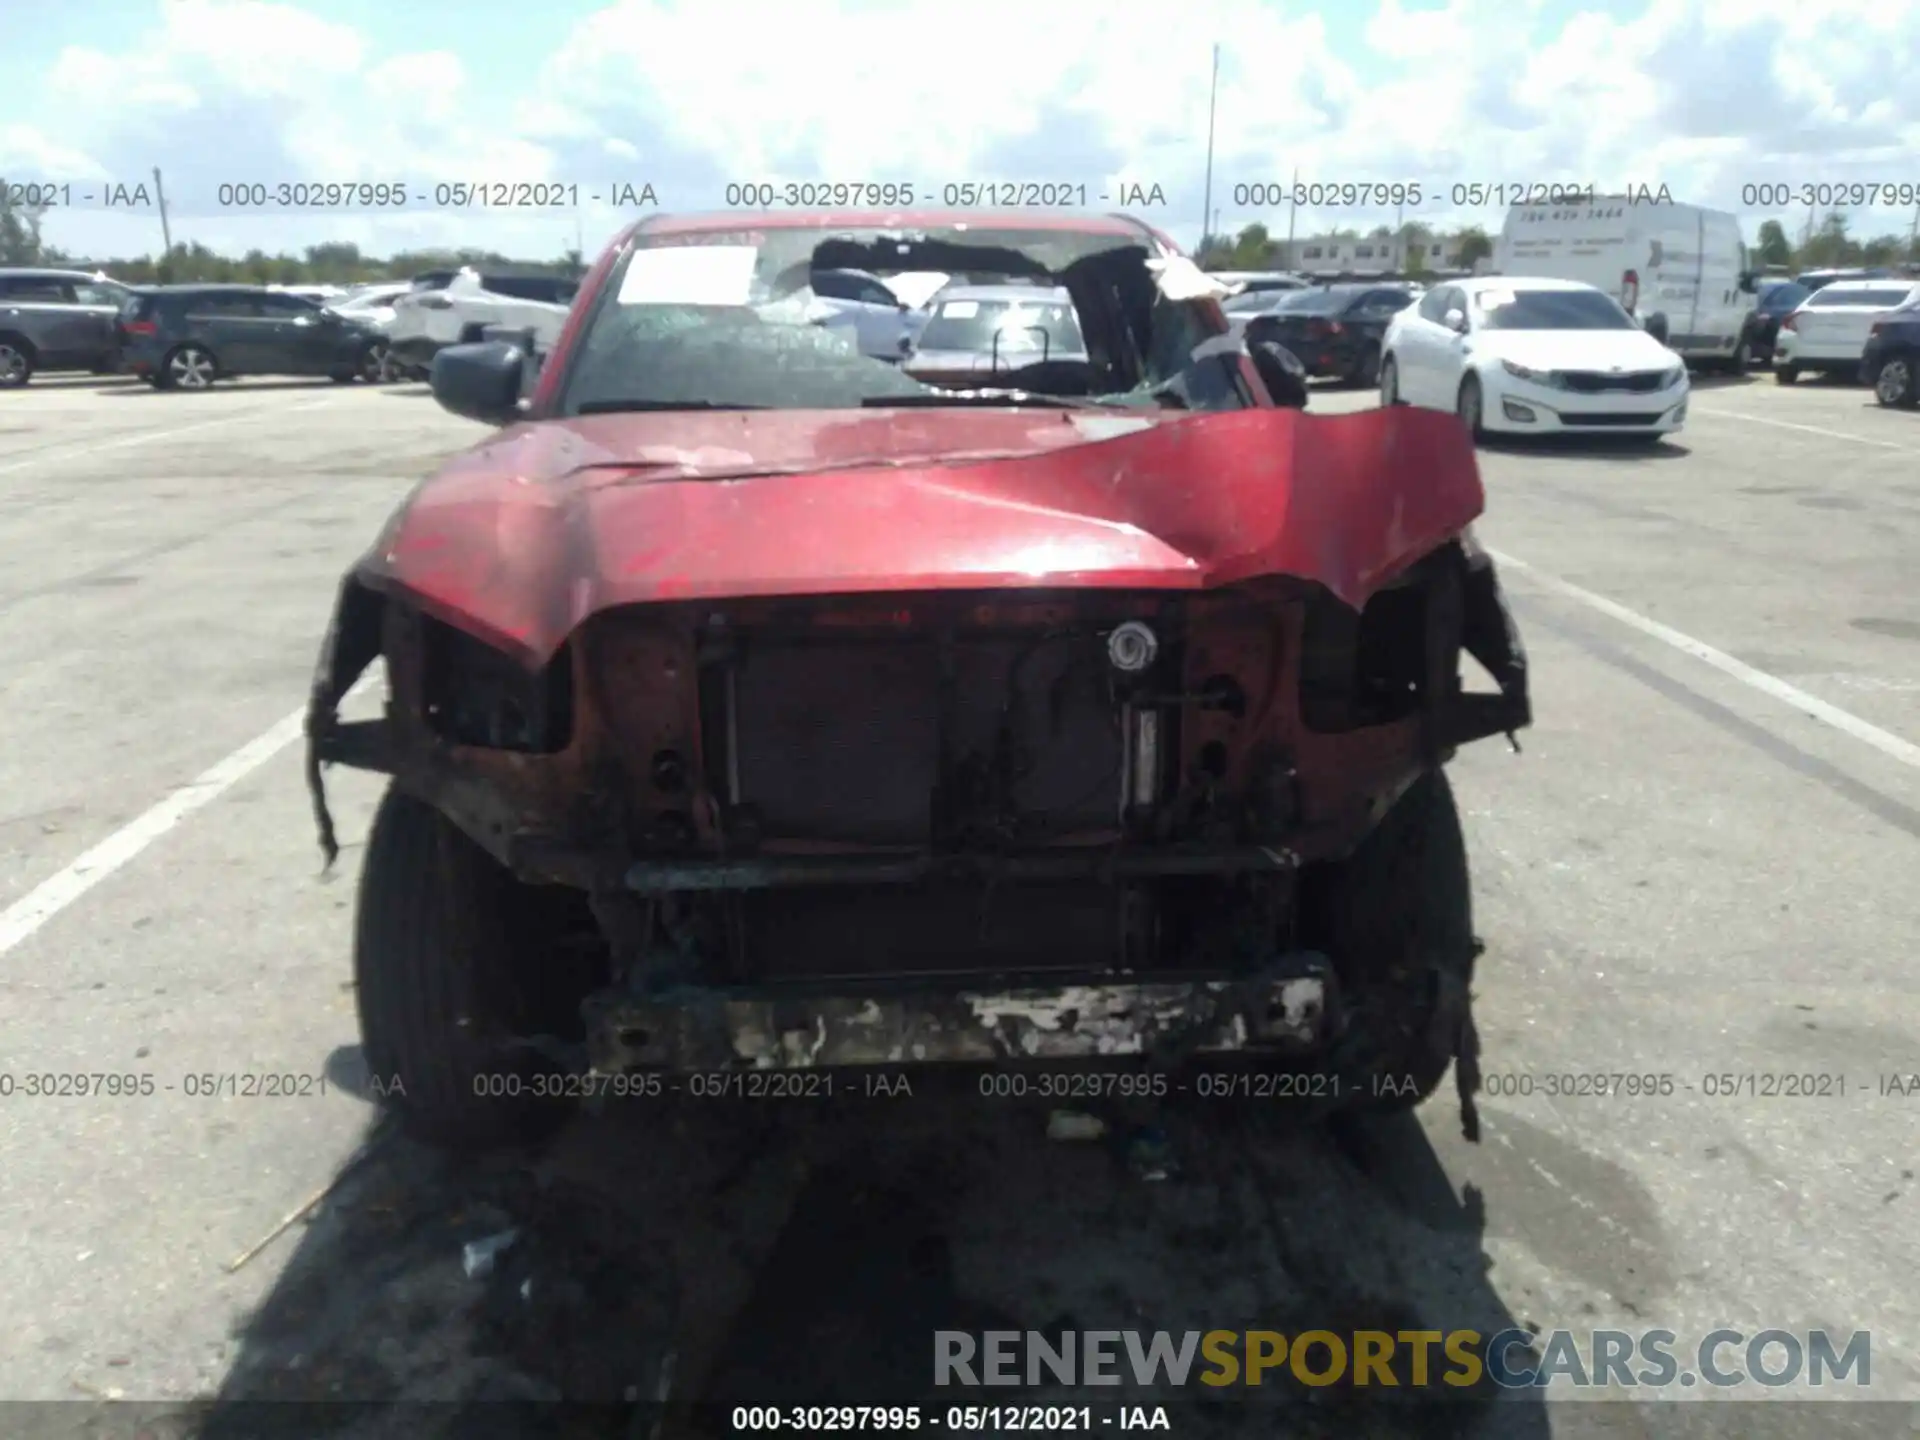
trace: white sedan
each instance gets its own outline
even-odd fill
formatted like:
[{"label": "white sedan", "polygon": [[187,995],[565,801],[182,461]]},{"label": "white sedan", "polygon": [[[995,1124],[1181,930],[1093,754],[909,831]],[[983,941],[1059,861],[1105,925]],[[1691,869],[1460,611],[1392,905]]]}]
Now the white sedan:
[{"label": "white sedan", "polygon": [[1834,280],[1816,290],[1780,322],[1774,355],[1776,381],[1792,385],[1803,371],[1822,371],[1857,378],[1873,324],[1888,312],[1920,298],[1920,283],[1899,279]]},{"label": "white sedan", "polygon": [[1654,441],[1683,427],[1690,385],[1683,359],[1641,328],[1613,298],[1594,287],[1576,282],[1518,277],[1485,277],[1438,285],[1394,317],[1384,336],[1380,379],[1382,402],[1455,411],[1473,434],[1621,434]]}]

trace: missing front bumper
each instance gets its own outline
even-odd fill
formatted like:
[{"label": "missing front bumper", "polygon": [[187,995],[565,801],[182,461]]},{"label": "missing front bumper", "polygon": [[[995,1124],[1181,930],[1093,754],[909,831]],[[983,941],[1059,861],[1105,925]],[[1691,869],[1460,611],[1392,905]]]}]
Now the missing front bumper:
[{"label": "missing front bumper", "polygon": [[686,989],[645,997],[610,994],[593,997],[586,1006],[591,1067],[608,1074],[631,1070],[790,1069],[849,1066],[987,1063],[1028,1060],[1178,1059],[1192,1053],[1317,1051],[1333,1033],[1336,1000],[1330,961],[1316,952],[1289,954],[1256,975],[959,988],[935,991],[903,985],[847,991],[797,985],[751,990]]}]

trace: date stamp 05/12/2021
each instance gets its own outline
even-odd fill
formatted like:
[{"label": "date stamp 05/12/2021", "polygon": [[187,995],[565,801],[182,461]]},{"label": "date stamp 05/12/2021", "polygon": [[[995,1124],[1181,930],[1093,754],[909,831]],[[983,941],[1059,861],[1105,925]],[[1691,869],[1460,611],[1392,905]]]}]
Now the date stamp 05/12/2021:
[{"label": "date stamp 05/12/2021", "polygon": [[[471,1080],[477,1098],[600,1102],[646,1100],[822,1102],[909,1098],[933,1092],[997,1101],[1073,1103],[1181,1098],[1201,1101],[1311,1104],[1357,1097],[1362,1090],[1374,1098],[1418,1098],[1414,1077],[1379,1074],[1355,1081],[1324,1070],[1268,1071],[1240,1065],[1172,1071],[1152,1068],[1055,1069],[972,1065],[853,1069],[735,1069],[678,1073],[653,1070],[617,1073],[520,1070],[478,1073]],[[1606,1101],[1641,1102],[1685,1097],[1709,1101],[1805,1101],[1920,1100],[1920,1072],[1756,1071],[1641,1072],[1571,1070],[1489,1071],[1481,1076],[1480,1093],[1493,1100]],[[41,1099],[75,1101],[177,1097],[190,1100],[315,1099],[336,1096],[378,1100],[406,1093],[402,1077],[333,1075],[302,1070],[190,1071],[167,1077],[152,1071],[29,1070],[0,1070],[0,1103]]]}]

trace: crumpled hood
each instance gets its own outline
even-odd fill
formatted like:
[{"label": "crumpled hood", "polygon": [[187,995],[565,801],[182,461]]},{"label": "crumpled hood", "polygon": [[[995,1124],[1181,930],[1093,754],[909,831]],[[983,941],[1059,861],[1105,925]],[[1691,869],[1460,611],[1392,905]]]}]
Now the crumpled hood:
[{"label": "crumpled hood", "polygon": [[1471,443],[1452,414],[1397,407],[1348,415],[1313,416],[1282,409],[1182,415],[970,409],[610,415],[521,425],[459,457],[415,490],[357,569],[363,584],[396,594],[537,666],[586,618],[618,605],[740,597],[1028,587],[1198,590],[1276,574],[1317,582],[1355,608],[1408,565],[1464,529],[1485,503]]}]

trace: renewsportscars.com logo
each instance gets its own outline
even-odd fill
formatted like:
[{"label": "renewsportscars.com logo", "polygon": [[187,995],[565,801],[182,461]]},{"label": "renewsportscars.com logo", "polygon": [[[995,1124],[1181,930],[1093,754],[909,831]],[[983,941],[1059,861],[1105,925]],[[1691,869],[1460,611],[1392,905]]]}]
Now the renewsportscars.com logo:
[{"label": "renewsportscars.com logo", "polygon": [[937,1386],[1259,1386],[1266,1384],[1467,1389],[1487,1383],[1503,1388],[1725,1389],[1748,1386],[1779,1390],[1797,1387],[1830,1395],[1836,1386],[1863,1391],[1871,1385],[1871,1332],[1761,1330],[1753,1333],[1723,1327],[1687,1345],[1672,1330],[1504,1331],[1488,1336],[1473,1330],[1329,1331],[1198,1331],[935,1332],[934,1365]]}]

